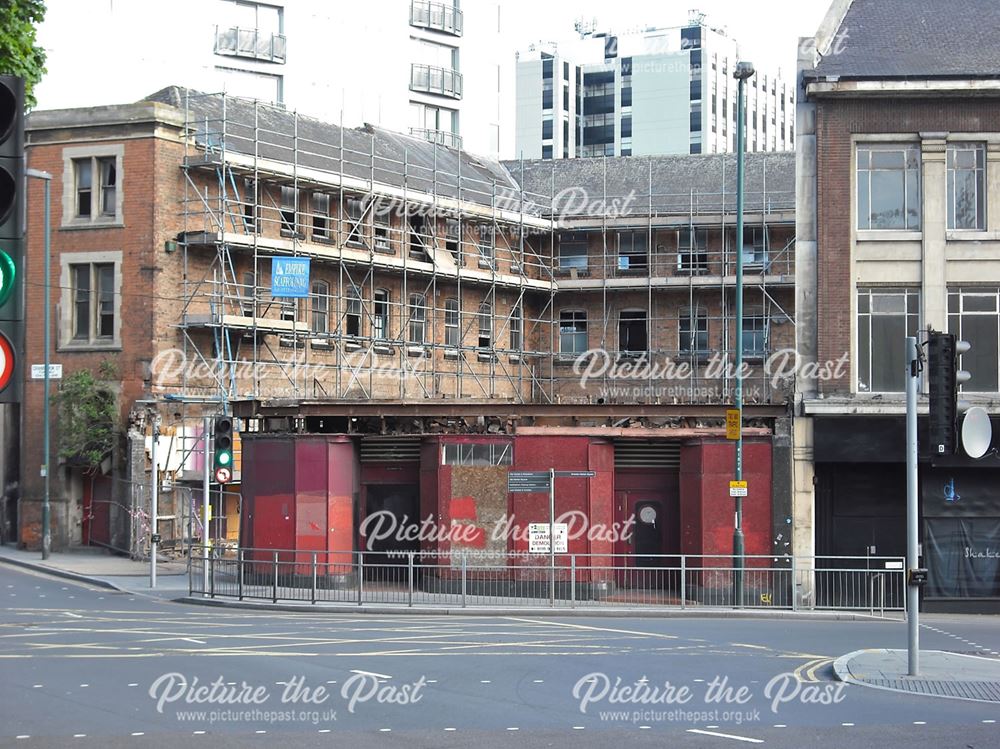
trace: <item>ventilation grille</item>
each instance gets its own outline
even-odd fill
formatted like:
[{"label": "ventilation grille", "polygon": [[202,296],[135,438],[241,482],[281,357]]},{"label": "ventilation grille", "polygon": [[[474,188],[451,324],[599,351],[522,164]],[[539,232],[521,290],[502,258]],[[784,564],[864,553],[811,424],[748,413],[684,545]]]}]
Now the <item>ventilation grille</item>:
[{"label": "ventilation grille", "polygon": [[660,441],[623,440],[615,442],[615,468],[663,468],[680,469],[680,443],[676,441]]},{"label": "ventilation grille", "polygon": [[405,462],[420,462],[421,437],[366,437],[361,439],[360,450],[360,462],[364,463]]}]

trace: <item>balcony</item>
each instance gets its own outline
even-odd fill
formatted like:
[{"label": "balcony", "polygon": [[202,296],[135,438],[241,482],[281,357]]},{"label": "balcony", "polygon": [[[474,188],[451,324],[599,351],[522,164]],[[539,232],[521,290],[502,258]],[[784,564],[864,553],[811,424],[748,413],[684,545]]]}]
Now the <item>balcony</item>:
[{"label": "balcony", "polygon": [[463,12],[453,5],[419,0],[412,0],[410,8],[410,25],[416,27],[439,31],[457,36],[461,36],[463,32]]},{"label": "balcony", "polygon": [[258,29],[247,29],[236,27],[221,28],[216,26],[215,54],[219,54],[277,63],[284,63],[286,59],[286,37],[282,35]]},{"label": "balcony", "polygon": [[462,145],[462,138],[458,134],[443,130],[422,128],[410,128],[410,135],[427,140],[433,143],[456,149],[461,149]]},{"label": "balcony", "polygon": [[411,76],[410,89],[414,91],[442,95],[461,100],[463,92],[463,75],[456,70],[415,63],[411,65]]}]

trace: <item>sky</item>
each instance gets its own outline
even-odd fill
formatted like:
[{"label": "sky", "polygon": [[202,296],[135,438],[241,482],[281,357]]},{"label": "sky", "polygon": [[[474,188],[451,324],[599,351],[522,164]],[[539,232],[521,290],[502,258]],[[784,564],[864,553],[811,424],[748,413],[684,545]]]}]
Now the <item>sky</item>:
[{"label": "sky", "polygon": [[797,40],[801,37],[814,35],[832,0],[759,0],[753,2],[739,0],[611,0],[501,0],[504,14],[508,20],[508,30],[519,49],[526,49],[529,43],[541,41],[559,41],[573,35],[574,20],[597,21],[599,30],[622,31],[650,26],[681,26],[687,23],[690,9],[696,9],[706,15],[706,23],[715,27],[726,27],[730,36],[739,42],[742,55],[762,70],[781,68],[786,77],[791,78],[795,69]]}]

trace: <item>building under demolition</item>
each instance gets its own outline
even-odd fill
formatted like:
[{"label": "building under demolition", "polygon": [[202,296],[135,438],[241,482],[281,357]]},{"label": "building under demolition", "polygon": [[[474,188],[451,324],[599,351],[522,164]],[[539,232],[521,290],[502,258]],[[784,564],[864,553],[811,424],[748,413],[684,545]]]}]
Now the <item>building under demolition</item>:
[{"label": "building under demolition", "polygon": [[[134,551],[152,527],[148,513],[149,472],[155,467],[163,489],[157,529],[167,542],[200,538],[202,417],[225,413],[237,416],[241,437],[234,482],[215,498],[207,537],[255,547],[316,550],[522,550],[523,537],[489,532],[500,520],[517,526],[549,520],[547,495],[507,492],[510,470],[575,470],[593,475],[559,480],[555,514],[570,513],[589,528],[635,526],[633,534],[585,533],[569,539],[570,552],[626,554],[630,565],[656,564],[656,554],[731,554],[733,445],[725,438],[725,411],[735,396],[736,155],[716,155],[498,162],[379,128],[346,128],[234,97],[169,88],[133,105],[32,113],[28,126],[30,166],[53,173],[53,277],[59,279],[55,361],[67,372],[114,368],[104,382],[117,401],[117,438],[103,466],[81,466],[65,455],[54,474],[54,543],[99,543]],[[747,159],[745,230],[745,475],[750,485],[744,520],[748,554],[788,555],[791,508],[790,402],[794,373],[794,155],[758,152]],[[20,542],[35,545],[39,535],[41,383],[25,379]],[[407,532],[370,540],[375,515],[402,527],[471,525],[461,539]],[[28,262],[40,267],[42,215],[31,211]],[[27,298],[29,320],[41,317],[41,289],[32,285]],[[28,360],[41,360],[41,331],[28,333]],[[157,466],[149,464],[154,416],[160,429]],[[40,205],[40,187],[32,185],[32,205]]]}]

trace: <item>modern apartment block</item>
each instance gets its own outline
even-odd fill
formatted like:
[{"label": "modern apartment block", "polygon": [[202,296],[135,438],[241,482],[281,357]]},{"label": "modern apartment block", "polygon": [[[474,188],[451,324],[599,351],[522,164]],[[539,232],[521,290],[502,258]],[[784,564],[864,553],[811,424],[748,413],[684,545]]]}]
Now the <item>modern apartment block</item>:
[{"label": "modern apartment block", "polygon": [[[734,390],[735,157],[727,154],[619,159],[499,162],[384,129],[344,128],[256,102],[171,87],[132,105],[34,112],[28,126],[30,165],[53,173],[53,271],[60,284],[53,358],[68,376],[111,359],[118,373],[106,384],[119,406],[118,440],[105,467],[86,470],[66,457],[52,468],[56,544],[95,542],[134,551],[148,535],[152,424],[159,419],[158,475],[164,488],[156,527],[167,544],[200,531],[202,418],[225,412],[238,417],[241,441],[234,481],[214,504],[210,538],[244,545],[295,549],[307,535],[316,549],[349,550],[364,542],[362,522],[373,513],[389,512],[407,527],[426,517],[479,525],[506,514],[521,524],[545,520],[548,504],[535,494],[507,494],[506,472],[553,468],[594,472],[566,480],[556,499],[557,512],[575,512],[609,528],[636,516],[643,525],[635,540],[589,537],[571,541],[573,552],[622,554],[640,567],[660,553],[714,554],[728,566],[733,514],[727,490],[735,456],[723,424]],[[747,167],[746,285],[746,474],[752,486],[745,518],[748,554],[785,556],[790,505],[789,380],[766,367],[772,353],[790,348],[794,332],[794,163],[791,154],[750,154]],[[22,544],[38,542],[41,382],[25,380],[19,525]],[[42,250],[41,211],[31,210],[28,272],[37,276]],[[284,294],[288,268],[310,263],[302,295]],[[41,360],[42,336],[37,326],[28,332],[27,360]],[[41,319],[41,286],[28,286],[28,318]],[[487,538],[486,551],[523,551],[520,540]],[[40,206],[40,187],[32,185],[31,206]]]},{"label": "modern apartment block", "polygon": [[[520,55],[517,64],[515,146],[519,157],[532,159],[735,152],[737,83],[731,73],[739,57],[736,41],[695,14],[689,25],[677,28],[655,28],[624,34],[585,32],[571,44],[541,44]],[[761,70],[747,82],[747,151],[791,150],[794,146],[795,89],[776,74]]]},{"label": "modern apartment block", "polygon": [[[48,72],[37,90],[40,109],[92,106],[138,100],[153,90],[178,83],[203,91],[221,91],[279,105],[327,121],[356,126],[367,123],[436,140],[442,144],[494,156],[514,151],[510,133],[512,78],[510,61],[500,41],[502,21],[498,3],[490,0],[462,3],[458,0],[379,0],[369,3],[326,2],[322,0],[182,0],[169,4],[131,0],[51,0],[38,36],[46,51]],[[115,41],[117,53],[129,63],[118,67],[113,76],[95,79],[91,66],[80,63],[94,55],[93,39],[78,32],[82,28],[98,28]]]},{"label": "modern apartment block", "polygon": [[[961,386],[963,399],[992,413],[994,436],[1000,426],[1000,62],[992,32],[1000,22],[1000,10],[993,0],[967,0],[961,13],[933,0],[836,0],[815,38],[801,43],[798,153],[797,268],[798,351],[801,358],[795,438],[795,546],[822,555],[902,555],[906,549],[905,386],[905,336],[926,342],[928,328],[953,333],[973,345],[961,362],[973,378]],[[996,546],[1000,525],[996,452],[976,461],[963,453],[939,455],[926,444],[927,398],[920,396],[919,527],[923,566],[930,571],[922,602],[926,607],[995,610],[1000,596]],[[927,393],[926,363],[921,388]]]}]

